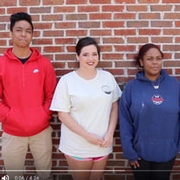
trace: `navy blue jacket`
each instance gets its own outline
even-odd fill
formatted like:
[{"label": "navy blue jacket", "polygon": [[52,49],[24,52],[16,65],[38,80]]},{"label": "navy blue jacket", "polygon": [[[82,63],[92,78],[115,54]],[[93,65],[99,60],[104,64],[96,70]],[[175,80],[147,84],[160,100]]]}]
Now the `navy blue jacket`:
[{"label": "navy blue jacket", "polygon": [[161,70],[161,75],[156,82],[152,82],[144,76],[144,72],[137,72],[136,78],[127,83],[123,92],[122,96],[120,100],[119,111],[120,116],[119,120],[120,130],[120,135],[123,151],[124,157],[132,161],[142,158],[148,161],[159,162],[165,162],[175,157],[178,153],[180,145],[180,84],[177,78],[168,75],[165,70]]}]

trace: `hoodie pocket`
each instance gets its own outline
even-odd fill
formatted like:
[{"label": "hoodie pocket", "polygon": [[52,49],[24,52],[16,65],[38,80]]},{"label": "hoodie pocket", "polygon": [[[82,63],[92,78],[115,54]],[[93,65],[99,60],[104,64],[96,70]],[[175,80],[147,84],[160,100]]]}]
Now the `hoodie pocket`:
[{"label": "hoodie pocket", "polygon": [[49,124],[49,121],[51,117],[47,114],[42,106],[37,106],[37,107],[22,109],[12,108],[6,120],[6,123],[4,124],[8,130],[12,131],[14,132],[19,131],[23,133],[27,133],[36,131],[41,130]]}]

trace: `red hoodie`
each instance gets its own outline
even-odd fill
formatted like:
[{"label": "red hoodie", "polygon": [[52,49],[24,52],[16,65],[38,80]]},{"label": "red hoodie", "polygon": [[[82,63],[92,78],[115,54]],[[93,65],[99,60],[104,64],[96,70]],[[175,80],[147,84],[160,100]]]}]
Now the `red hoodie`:
[{"label": "red hoodie", "polygon": [[56,84],[56,79],[55,72],[51,63],[50,60],[41,55],[35,48],[31,48],[32,54],[27,62],[24,64],[12,54],[12,48],[9,48],[0,59],[0,120],[2,123],[4,132],[12,135],[19,136],[31,136],[36,134],[47,128],[49,125],[49,121],[51,118],[52,113],[49,109],[52,98]]}]

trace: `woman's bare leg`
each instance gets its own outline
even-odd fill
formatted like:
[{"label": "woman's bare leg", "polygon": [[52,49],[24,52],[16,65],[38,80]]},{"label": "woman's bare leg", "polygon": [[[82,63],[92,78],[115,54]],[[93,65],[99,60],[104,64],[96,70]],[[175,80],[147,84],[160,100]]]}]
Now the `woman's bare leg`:
[{"label": "woman's bare leg", "polygon": [[98,161],[94,161],[92,167],[92,171],[91,171],[89,180],[101,180],[103,176],[103,173],[107,163],[108,157],[107,157],[103,158],[104,159]]},{"label": "woman's bare leg", "polygon": [[69,168],[71,172],[73,179],[74,180],[89,180],[91,168],[92,168],[93,160],[83,161],[79,161],[67,155],[65,155],[67,162],[69,166]]}]

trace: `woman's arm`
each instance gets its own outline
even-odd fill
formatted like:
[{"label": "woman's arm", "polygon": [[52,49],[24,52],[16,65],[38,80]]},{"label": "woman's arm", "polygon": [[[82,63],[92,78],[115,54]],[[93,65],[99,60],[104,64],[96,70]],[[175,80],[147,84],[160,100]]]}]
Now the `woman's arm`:
[{"label": "woman's arm", "polygon": [[113,141],[113,136],[117,125],[118,117],[118,101],[115,101],[112,105],[109,124],[108,130],[106,134],[103,139],[103,144],[102,142],[101,147],[107,147],[112,145]]}]

